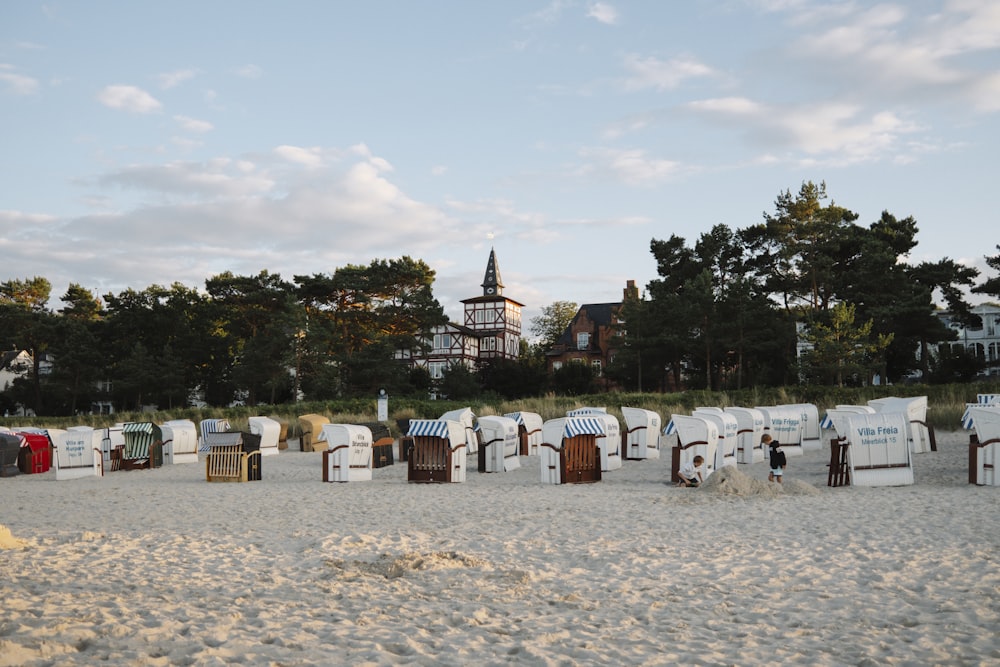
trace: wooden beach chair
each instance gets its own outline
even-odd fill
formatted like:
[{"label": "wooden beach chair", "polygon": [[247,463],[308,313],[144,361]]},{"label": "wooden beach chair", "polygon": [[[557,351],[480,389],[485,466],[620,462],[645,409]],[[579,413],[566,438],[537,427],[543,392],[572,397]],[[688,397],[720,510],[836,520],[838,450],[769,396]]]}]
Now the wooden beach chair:
[{"label": "wooden beach chair", "polygon": [[12,433],[4,432],[0,434],[0,477],[13,477],[19,475],[21,471],[18,465],[19,458],[22,445],[22,438]]},{"label": "wooden beach chair", "polygon": [[603,429],[602,433],[596,435],[596,440],[600,450],[600,464],[603,472],[620,469],[622,465],[622,438],[620,424],[615,416],[608,413],[605,407],[584,407],[568,411],[567,418],[586,419],[591,419],[600,423]]},{"label": "wooden beach chair", "polygon": [[159,426],[150,422],[130,422],[123,425],[124,448],[122,452],[121,470],[136,470],[156,468],[163,465],[163,443],[162,432]]},{"label": "wooden beach chair", "polygon": [[208,434],[209,451],[206,460],[206,481],[211,482],[239,482],[258,481],[262,479],[261,466],[260,437],[254,434],[234,431],[235,432],[217,432]]},{"label": "wooden beach chair", "polygon": [[395,441],[388,426],[380,422],[363,422],[356,425],[368,428],[371,434],[372,440],[372,468],[381,468],[394,464],[394,454],[393,449]]},{"label": "wooden beach chair", "polygon": [[322,433],[323,426],[331,422],[327,417],[314,413],[298,416],[300,431],[300,450],[304,452],[319,451],[325,449],[325,444]]},{"label": "wooden beach chair", "polygon": [[407,480],[411,482],[437,482],[458,483],[465,482],[466,476],[467,441],[466,428],[462,423],[450,420],[410,420],[408,435],[414,441],[409,451]]},{"label": "wooden beach chair", "polygon": [[580,416],[554,419],[543,422],[543,443],[539,446],[541,479],[542,483],[559,484],[598,483],[602,478],[601,451],[598,439],[604,437],[605,424],[603,420]]}]

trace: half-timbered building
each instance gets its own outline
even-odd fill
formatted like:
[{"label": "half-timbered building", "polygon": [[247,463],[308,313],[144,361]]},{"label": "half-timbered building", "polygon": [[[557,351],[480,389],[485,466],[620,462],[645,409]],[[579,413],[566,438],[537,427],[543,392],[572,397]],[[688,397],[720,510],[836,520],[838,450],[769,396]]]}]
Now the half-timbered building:
[{"label": "half-timbered building", "polygon": [[498,359],[518,359],[522,326],[522,304],[504,295],[504,288],[495,252],[491,249],[483,281],[481,295],[462,300],[464,306],[461,324],[452,322],[434,328],[425,335],[423,340],[429,347],[429,351],[421,354],[414,352],[402,354],[413,366],[426,368],[433,380],[441,379],[448,368],[456,364],[462,364],[473,371],[480,363]]}]

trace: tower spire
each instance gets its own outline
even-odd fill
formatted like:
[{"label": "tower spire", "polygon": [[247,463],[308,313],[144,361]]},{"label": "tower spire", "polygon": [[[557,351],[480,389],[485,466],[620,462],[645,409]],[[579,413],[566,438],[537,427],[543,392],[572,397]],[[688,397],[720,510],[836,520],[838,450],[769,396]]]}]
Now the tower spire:
[{"label": "tower spire", "polygon": [[502,294],[503,286],[494,249],[491,247],[490,253],[486,269],[484,280],[482,284],[484,296],[497,296]]}]

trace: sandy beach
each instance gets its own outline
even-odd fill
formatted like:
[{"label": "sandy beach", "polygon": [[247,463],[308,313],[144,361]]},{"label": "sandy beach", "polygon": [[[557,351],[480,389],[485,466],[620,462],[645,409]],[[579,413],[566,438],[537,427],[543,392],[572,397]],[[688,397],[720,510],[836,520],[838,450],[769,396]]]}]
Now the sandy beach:
[{"label": "sandy beach", "polygon": [[938,451],[915,455],[913,486],[827,488],[827,448],[790,458],[784,487],[767,483],[767,464],[742,465],[724,481],[688,490],[667,484],[670,459],[627,461],[597,484],[542,485],[537,456],[522,456],[520,470],[483,475],[471,469],[463,484],[408,484],[405,462],[374,470],[371,482],[322,483],[321,454],[290,449],[264,459],[261,482],[210,485],[199,463],[57,482],[54,472],[0,479],[0,665],[487,665],[512,663],[536,665],[996,665],[1000,659],[1000,488],[968,485],[967,432],[938,433]]}]

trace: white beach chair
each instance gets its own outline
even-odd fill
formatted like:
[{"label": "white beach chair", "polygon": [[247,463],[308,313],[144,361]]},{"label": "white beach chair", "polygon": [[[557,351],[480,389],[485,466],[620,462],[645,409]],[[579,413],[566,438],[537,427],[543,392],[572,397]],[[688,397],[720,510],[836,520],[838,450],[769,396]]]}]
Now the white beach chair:
[{"label": "white beach chair", "polygon": [[549,484],[588,483],[602,481],[601,454],[598,438],[604,436],[604,422],[587,417],[565,417],[546,421],[543,425],[543,443],[539,446],[541,482]]},{"label": "white beach chair", "polygon": [[737,459],[739,463],[750,464],[761,462],[765,459],[765,452],[761,439],[764,432],[765,419],[763,413],[755,408],[735,407],[726,407],[725,411],[735,417],[737,421],[738,452]]},{"label": "white beach chair", "polygon": [[659,459],[661,455],[659,442],[662,420],[659,414],[654,411],[639,408],[627,407],[621,407],[621,411],[626,423],[626,430],[623,436],[623,457],[627,460]]},{"label": "white beach chair", "polygon": [[483,441],[479,454],[481,472],[507,472],[520,467],[520,443],[517,423],[513,418],[497,416],[483,416],[478,419],[478,424],[483,437]]},{"label": "white beach chair", "polygon": [[800,444],[804,450],[817,450],[822,448],[822,430],[820,427],[820,421],[818,409],[816,405],[809,403],[802,403],[798,404],[790,404],[779,406],[797,410],[800,414],[802,432]]},{"label": "white beach chair", "polygon": [[778,441],[787,456],[799,456],[803,455],[802,441],[803,429],[801,409],[787,406],[759,406],[755,408],[763,413],[765,421],[765,432],[771,435],[774,440]]},{"label": "white beach chair", "polygon": [[230,422],[226,419],[205,419],[200,421],[199,426],[200,435],[199,448],[199,452],[207,453],[210,449],[209,440],[208,436],[213,433],[220,432],[226,432],[231,430]]},{"label": "white beach chair", "polygon": [[260,446],[261,456],[270,456],[279,454],[279,443],[281,428],[281,423],[272,418],[263,416],[252,416],[248,418],[248,428],[250,433],[260,436],[261,441]]},{"label": "white beach chair", "polygon": [[479,446],[479,437],[475,432],[476,418],[471,408],[467,407],[449,411],[440,416],[438,420],[449,421],[454,421],[460,423],[463,427],[465,434],[466,453],[470,454],[477,454]]},{"label": "white beach chair", "polygon": [[976,433],[974,438],[970,438],[970,459],[969,482],[977,485],[1000,486],[1000,404],[985,404],[971,408],[972,416]]},{"label": "white beach chair", "polygon": [[199,439],[198,430],[192,420],[183,419],[181,420],[170,420],[160,425],[163,441],[163,452],[164,462],[168,464],[197,463],[199,459],[198,457]]},{"label": "white beach chair", "polygon": [[901,413],[853,414],[847,418],[847,436],[851,482],[853,486],[893,486],[912,485],[914,480],[911,455],[906,426],[906,417],[902,412]]},{"label": "white beach chair", "polygon": [[75,426],[65,430],[51,428],[47,431],[53,446],[57,480],[76,479],[89,476],[103,476],[103,455],[101,445],[103,438],[103,432],[87,426]]},{"label": "white beach chair", "polygon": [[407,480],[411,482],[432,482],[461,483],[466,481],[467,441],[467,429],[461,422],[450,420],[410,420],[407,436],[413,440],[407,460],[408,464]]},{"label": "white beach chair", "polygon": [[714,469],[718,470],[724,466],[736,466],[738,461],[738,447],[739,443],[738,432],[738,423],[736,417],[717,407],[697,407],[691,415],[707,419],[716,425],[719,435],[719,446],[716,451],[716,457]]},{"label": "white beach chair", "polygon": [[542,441],[542,432],[543,420],[539,414],[530,412],[521,411],[521,412],[508,413],[503,416],[514,419],[518,423],[519,429],[519,435],[521,444],[520,455],[538,455],[538,447]]},{"label": "white beach chair", "polygon": [[703,457],[706,479],[715,469],[719,439],[718,428],[714,422],[702,417],[690,415],[674,414],[672,418],[673,428],[677,438],[677,445],[672,449],[671,472],[671,482],[681,481],[678,475],[681,465],[688,462],[693,462],[694,458],[699,455]]},{"label": "white beach chair", "polygon": [[907,419],[907,431],[912,453],[925,453],[936,450],[936,443],[933,429],[927,424],[926,417],[928,404],[926,396],[901,398],[897,397],[889,397],[869,400],[868,404],[878,413],[897,412],[903,413]]},{"label": "white beach chair", "polygon": [[323,451],[323,482],[372,481],[373,441],[370,429],[364,426],[349,424],[327,424],[322,427],[325,440],[328,444],[328,449]]}]

